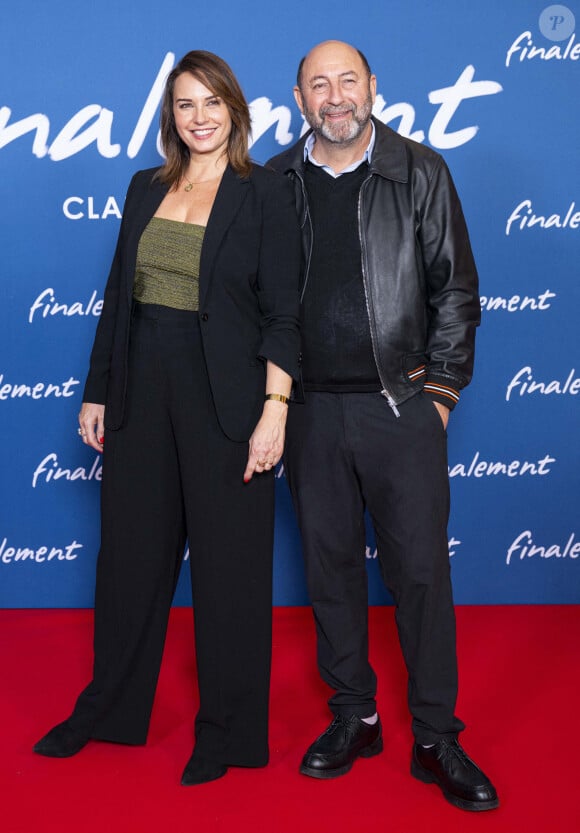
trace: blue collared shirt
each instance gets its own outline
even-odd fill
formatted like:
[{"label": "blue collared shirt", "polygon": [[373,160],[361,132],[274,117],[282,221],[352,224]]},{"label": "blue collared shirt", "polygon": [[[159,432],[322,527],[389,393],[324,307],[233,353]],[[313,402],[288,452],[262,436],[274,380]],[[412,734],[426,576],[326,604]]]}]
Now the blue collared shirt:
[{"label": "blue collared shirt", "polygon": [[304,148],[304,161],[309,161],[314,165],[321,168],[333,178],[337,178],[342,175],[356,170],[361,164],[370,162],[375,142],[375,128],[371,120],[371,125],[372,131],[369,143],[362,157],[337,174],[330,166],[319,162],[313,157],[312,153],[316,139],[315,134],[311,133],[306,141]]}]

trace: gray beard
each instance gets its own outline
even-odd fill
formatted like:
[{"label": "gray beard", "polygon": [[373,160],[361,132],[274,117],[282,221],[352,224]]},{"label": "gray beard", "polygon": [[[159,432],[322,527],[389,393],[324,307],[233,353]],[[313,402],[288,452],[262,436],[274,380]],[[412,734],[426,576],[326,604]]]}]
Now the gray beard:
[{"label": "gray beard", "polygon": [[364,131],[370,120],[372,109],[372,102],[370,92],[367,101],[357,109],[351,108],[353,116],[350,122],[339,125],[333,125],[324,121],[324,115],[335,108],[322,108],[317,114],[305,108],[304,114],[307,121],[315,134],[334,144],[348,145],[357,140]]}]

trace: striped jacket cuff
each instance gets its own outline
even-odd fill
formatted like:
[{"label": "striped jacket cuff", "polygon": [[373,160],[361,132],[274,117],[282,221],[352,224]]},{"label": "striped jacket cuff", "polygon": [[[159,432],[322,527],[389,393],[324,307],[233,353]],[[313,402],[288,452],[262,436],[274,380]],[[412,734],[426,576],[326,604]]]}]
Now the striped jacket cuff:
[{"label": "striped jacket cuff", "polygon": [[424,384],[424,392],[434,400],[452,410],[458,402],[460,397],[459,390],[450,386],[446,378],[444,382],[430,377]]}]

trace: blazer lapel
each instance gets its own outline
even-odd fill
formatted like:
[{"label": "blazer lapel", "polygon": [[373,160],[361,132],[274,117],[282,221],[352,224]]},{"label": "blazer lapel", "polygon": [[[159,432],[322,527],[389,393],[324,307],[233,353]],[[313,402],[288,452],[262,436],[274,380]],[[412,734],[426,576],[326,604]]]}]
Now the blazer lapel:
[{"label": "blazer lapel", "polygon": [[133,280],[135,269],[138,246],[142,233],[164,198],[168,190],[167,185],[155,180],[155,182],[149,182],[147,187],[140,196],[131,219],[131,223],[128,233],[127,251],[125,268],[128,278],[126,286],[129,302],[131,302],[133,287]]},{"label": "blazer lapel", "polygon": [[200,310],[205,303],[211,283],[213,268],[220,246],[227,231],[240,209],[247,195],[249,182],[247,178],[241,179],[228,164],[220,183],[205,232],[200,259]]}]

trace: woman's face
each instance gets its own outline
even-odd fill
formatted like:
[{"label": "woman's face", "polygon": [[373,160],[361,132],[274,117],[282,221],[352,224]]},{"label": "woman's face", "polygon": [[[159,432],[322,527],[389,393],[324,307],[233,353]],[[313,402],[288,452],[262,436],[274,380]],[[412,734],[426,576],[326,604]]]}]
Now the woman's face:
[{"label": "woman's face", "polygon": [[191,73],[185,71],[174,81],[173,112],[177,133],[188,148],[191,155],[200,154],[214,155],[218,158],[227,152],[228,141],[232,127],[232,121],[226,104]]}]

